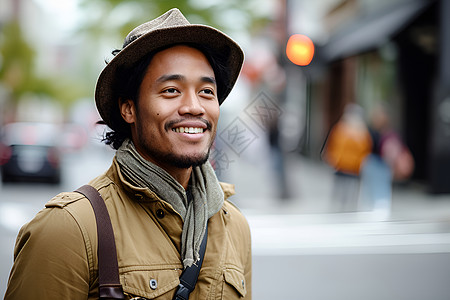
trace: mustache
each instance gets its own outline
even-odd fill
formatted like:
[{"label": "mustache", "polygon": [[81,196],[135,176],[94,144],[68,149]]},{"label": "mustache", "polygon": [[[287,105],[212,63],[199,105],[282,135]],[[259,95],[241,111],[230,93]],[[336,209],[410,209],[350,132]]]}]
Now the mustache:
[{"label": "mustache", "polygon": [[186,121],[193,121],[191,120],[199,121],[205,124],[207,128],[207,130],[211,130],[212,126],[212,124],[207,120],[203,118],[199,117],[189,117],[187,118],[181,118],[173,120],[170,121],[165,124],[165,130],[167,131],[171,129],[175,124],[180,123]]}]

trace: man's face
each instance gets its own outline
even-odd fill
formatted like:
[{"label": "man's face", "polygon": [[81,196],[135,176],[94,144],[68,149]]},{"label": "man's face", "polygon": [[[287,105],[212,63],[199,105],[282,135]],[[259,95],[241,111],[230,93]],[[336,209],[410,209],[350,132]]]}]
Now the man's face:
[{"label": "man's face", "polygon": [[219,104],[217,96],[217,87],[213,70],[203,53],[196,49],[186,46],[176,46],[159,52],[154,56],[149,65],[140,87],[136,108],[132,101],[128,101],[125,108],[129,108],[130,114],[124,114],[124,103],[121,107],[124,119],[131,124],[132,138],[135,145],[140,154],[146,159],[165,169],[170,168],[187,168],[205,163],[208,158],[210,149],[215,137],[219,115]]}]

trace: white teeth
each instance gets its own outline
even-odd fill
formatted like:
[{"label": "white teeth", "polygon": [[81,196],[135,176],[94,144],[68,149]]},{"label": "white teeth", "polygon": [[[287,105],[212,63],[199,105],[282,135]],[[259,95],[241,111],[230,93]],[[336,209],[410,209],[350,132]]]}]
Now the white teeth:
[{"label": "white teeth", "polygon": [[203,128],[185,127],[179,127],[172,129],[172,130],[178,133],[188,133],[192,134],[199,133],[203,133],[204,131],[204,129]]}]

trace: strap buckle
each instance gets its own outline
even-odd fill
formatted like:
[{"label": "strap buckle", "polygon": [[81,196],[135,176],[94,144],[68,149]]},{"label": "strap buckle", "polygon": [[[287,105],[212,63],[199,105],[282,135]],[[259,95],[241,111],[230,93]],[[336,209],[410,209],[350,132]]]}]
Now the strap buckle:
[{"label": "strap buckle", "polygon": [[177,292],[176,292],[174,300],[188,300],[189,298],[190,290],[187,288],[181,283],[180,283],[178,287]]}]

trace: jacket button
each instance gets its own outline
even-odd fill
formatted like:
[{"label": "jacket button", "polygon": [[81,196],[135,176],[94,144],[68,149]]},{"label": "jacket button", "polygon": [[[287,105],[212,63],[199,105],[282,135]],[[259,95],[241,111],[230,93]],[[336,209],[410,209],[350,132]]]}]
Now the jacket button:
[{"label": "jacket button", "polygon": [[152,290],[155,290],[156,289],[158,284],[157,285],[157,281],[156,279],[152,279],[149,281],[149,285]]},{"label": "jacket button", "polygon": [[164,210],[162,209],[157,209],[156,214],[156,216],[160,219],[164,218],[165,214]]}]

